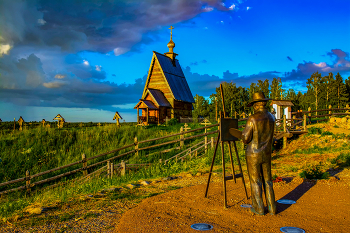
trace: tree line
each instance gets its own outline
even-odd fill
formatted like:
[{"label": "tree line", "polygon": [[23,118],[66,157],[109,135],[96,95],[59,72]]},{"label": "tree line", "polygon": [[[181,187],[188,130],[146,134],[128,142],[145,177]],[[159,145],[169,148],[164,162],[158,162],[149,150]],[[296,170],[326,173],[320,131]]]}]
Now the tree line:
[{"label": "tree line", "polygon": [[[302,94],[300,90],[297,94],[294,89],[290,89],[286,90],[282,88],[282,83],[281,78],[273,78],[271,86],[268,79],[264,81],[260,80],[256,83],[251,83],[249,88],[241,87],[242,86],[237,87],[236,84],[231,81],[230,83],[226,82],[222,83],[224,94],[226,115],[231,117],[235,116],[235,111],[237,114],[248,113],[252,113],[252,109],[246,106],[252,99],[253,93],[261,91],[264,93],[267,98],[271,98],[275,100],[290,100],[294,105],[292,107],[292,111],[302,110],[306,112],[309,106],[312,110],[325,109],[330,105],[334,108],[344,108],[348,104],[350,93],[350,75],[345,81],[339,73],[334,77],[332,72],[322,77],[321,73],[315,72],[307,79],[306,84],[308,91]],[[216,118],[216,112],[222,111],[222,103],[220,87],[217,87],[214,93],[207,99],[197,94],[194,97],[195,103],[193,103],[194,110],[192,114],[194,118],[202,116],[203,117]],[[272,108],[270,100],[267,104],[269,111]]]}]

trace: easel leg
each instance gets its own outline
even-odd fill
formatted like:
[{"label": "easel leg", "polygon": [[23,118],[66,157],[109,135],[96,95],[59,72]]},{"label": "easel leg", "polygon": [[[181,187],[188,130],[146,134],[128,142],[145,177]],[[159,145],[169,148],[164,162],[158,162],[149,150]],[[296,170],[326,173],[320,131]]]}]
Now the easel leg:
[{"label": "easel leg", "polygon": [[205,197],[207,197],[208,190],[211,176],[214,163],[216,154],[219,141],[220,137],[220,133],[219,131],[215,147],[215,149],[213,157],[211,166],[208,178],[208,180],[205,193]]},{"label": "easel leg", "polygon": [[227,201],[226,188],[226,184],[225,169],[225,165],[224,150],[224,145],[222,141],[221,140],[221,144],[222,158],[222,165],[223,179],[224,195],[224,208],[227,208]]},{"label": "easel leg", "polygon": [[236,183],[236,179],[235,175],[233,162],[232,153],[230,141],[228,141],[229,150],[230,156],[231,165],[233,178],[235,183]]},{"label": "easel leg", "polygon": [[235,150],[238,163],[241,175],[242,175],[242,180],[244,187],[247,199],[249,199],[247,192],[246,186],[245,184],[244,177],[240,161],[238,151],[236,146],[236,142],[234,141],[233,141]]}]

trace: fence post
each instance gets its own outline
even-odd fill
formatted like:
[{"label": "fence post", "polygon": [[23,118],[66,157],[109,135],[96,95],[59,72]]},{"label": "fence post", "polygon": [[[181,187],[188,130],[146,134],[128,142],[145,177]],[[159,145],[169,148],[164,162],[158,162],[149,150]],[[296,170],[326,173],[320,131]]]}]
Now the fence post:
[{"label": "fence post", "polygon": [[159,159],[159,163],[162,164],[162,159]]},{"label": "fence post", "polygon": [[176,164],[178,161],[178,155],[176,155]]},{"label": "fence post", "polygon": [[311,114],[310,110],[311,112],[311,107],[309,107],[308,110],[310,113],[308,114],[309,118],[309,123],[311,123]]},{"label": "fence post", "polygon": [[191,149],[189,149],[189,154],[191,160],[192,158],[192,156]]},{"label": "fence post", "polygon": [[[286,130],[286,115],[283,115],[283,129],[284,133],[288,132]],[[283,139],[283,147],[285,150],[287,142],[287,137],[284,136]]]},{"label": "fence post", "polygon": [[110,178],[114,177],[113,176],[114,170],[114,163],[111,163],[110,166]]},{"label": "fence post", "polygon": [[211,137],[211,148],[214,148],[214,137]]},{"label": "fence post", "polygon": [[331,105],[329,105],[329,114],[330,114],[329,118],[331,118],[332,111],[331,110]]},{"label": "fence post", "polygon": [[137,157],[138,155],[138,141],[137,137],[134,138],[134,142],[136,153],[135,153]]},{"label": "fence post", "polygon": [[221,110],[219,116],[218,120],[219,126],[218,125],[218,130],[220,130],[220,122],[221,114]]},{"label": "fence post", "polygon": [[121,176],[125,176],[126,168],[126,164],[123,159],[121,162]]},{"label": "fence post", "polygon": [[[180,143],[180,147],[181,149],[184,145],[184,140],[183,142],[184,137],[183,133],[181,136],[180,134],[180,141],[181,139]],[[180,128],[180,133],[184,132],[183,131],[183,127]]]},{"label": "fence post", "polygon": [[304,114],[303,117],[304,118],[303,121],[303,128],[305,132],[306,130],[306,114]]},{"label": "fence post", "polygon": [[296,127],[298,126],[294,125],[295,123],[296,116],[294,114],[293,117],[293,121],[292,121],[294,126],[293,126],[294,129],[298,128]]},{"label": "fence post", "polygon": [[31,182],[30,173],[28,169],[26,172],[26,190],[29,194],[31,190],[30,184]]},{"label": "fence post", "polygon": [[[205,144],[209,143],[208,142],[208,136],[206,134],[205,139]],[[207,145],[205,145],[205,149],[207,152]]]},{"label": "fence post", "polygon": [[82,158],[83,168],[83,176],[86,176],[87,175],[87,171],[86,167],[87,167],[86,155],[84,154],[82,154]]},{"label": "fence post", "polygon": [[110,167],[111,163],[110,165],[110,161],[107,161],[107,177],[110,178],[111,177],[110,174],[110,169],[111,171]]}]

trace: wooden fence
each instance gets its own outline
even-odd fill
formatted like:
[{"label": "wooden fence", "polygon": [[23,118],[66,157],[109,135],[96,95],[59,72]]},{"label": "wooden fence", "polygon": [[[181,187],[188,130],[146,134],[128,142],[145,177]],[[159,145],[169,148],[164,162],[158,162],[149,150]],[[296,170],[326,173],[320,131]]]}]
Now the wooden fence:
[{"label": "wooden fence", "polygon": [[[137,155],[139,151],[145,150],[179,142],[181,146],[176,148],[184,148],[184,141],[200,137],[204,137],[206,139],[184,150],[178,154],[170,158],[159,162],[166,164],[172,159],[184,161],[187,157],[191,158],[208,149],[208,145],[214,146],[214,140],[213,136],[208,143],[208,135],[219,133],[219,129],[214,131],[187,137],[184,137],[184,135],[201,130],[219,126],[219,123],[185,131],[182,126],[179,133],[169,135],[158,138],[150,139],[142,141],[138,141],[137,137],[134,138],[134,143],[124,146],[120,148],[97,155],[87,158],[85,154],[82,155],[82,160],[59,167],[32,175],[31,176],[30,171],[26,171],[25,177],[5,182],[0,184],[0,187],[11,184],[25,181],[25,185],[23,186],[0,192],[0,195],[16,191],[26,189],[29,193],[32,187],[52,181],[78,172],[83,171],[83,177],[78,179],[83,179],[106,171],[109,178],[112,177],[116,170],[120,169],[122,175],[124,175],[127,167],[131,169],[144,166],[148,166],[151,164],[126,164],[127,161],[116,164],[110,162],[116,159],[133,153]],[[31,182],[32,179],[56,171],[73,166],[81,163],[83,167],[49,178],[32,183]],[[133,149],[121,154],[87,166],[87,161],[111,154],[123,150],[134,147]],[[140,147],[141,144],[172,137],[174,137],[179,135],[179,139],[172,140],[170,141],[144,147]],[[104,163],[108,164],[89,174],[88,173],[88,169],[103,164]],[[242,119],[238,119],[238,121],[245,121],[249,118],[244,118]],[[61,184],[55,184],[48,187],[54,187]],[[245,127],[245,124],[238,127],[241,128]],[[161,152],[167,152],[172,149],[169,149]],[[305,120],[305,114],[304,116],[304,122]]]},{"label": "wooden fence", "polygon": [[[31,176],[30,171],[26,171],[25,177],[14,180],[9,181],[2,183],[0,183],[0,187],[11,184],[25,181],[25,185],[23,186],[0,192],[0,194],[4,194],[16,191],[26,189],[29,193],[32,187],[52,181],[78,172],[83,171],[83,178],[88,176],[88,169],[99,165],[105,163],[107,163],[104,169],[107,167],[108,172],[111,168],[107,165],[111,163],[111,161],[124,156],[144,150],[162,146],[175,143],[180,141],[180,148],[184,147],[184,141],[192,139],[199,137],[205,137],[204,142],[207,142],[207,136],[213,134],[218,133],[219,130],[214,131],[200,134],[188,137],[184,137],[184,135],[201,130],[214,127],[220,124],[214,124],[208,126],[186,131],[181,126],[180,133],[173,134],[157,138],[140,141],[135,137],[133,144],[130,144],[117,149],[87,158],[85,154],[82,155],[82,160],[59,167],[49,170],[32,175]],[[56,171],[73,166],[78,164],[82,164],[82,167],[59,175],[42,180],[32,183],[31,182],[32,179]],[[133,149],[121,154],[87,166],[87,161],[94,159],[113,153],[133,147]],[[146,143],[167,138],[173,137],[180,136],[180,138],[178,139],[153,145],[142,147],[140,149],[140,145]],[[198,153],[199,149],[207,146],[210,143],[204,143],[201,148],[197,148],[192,151],[189,151],[194,148],[192,147],[184,151],[187,152],[183,157],[179,158],[182,159],[189,155],[191,157],[194,152]],[[114,168],[116,166],[120,166],[123,168],[122,163],[111,166]],[[136,165],[127,164],[127,166],[145,166],[140,164]],[[124,164],[124,173],[126,168],[126,164]],[[103,170],[103,166],[99,171]],[[170,159],[165,162],[167,163]],[[57,186],[58,184],[53,185]]]},{"label": "wooden fence", "polygon": [[[307,119],[308,117],[308,122],[311,123],[311,118],[316,118],[326,117],[326,119],[318,120],[317,118],[317,123],[319,121],[327,121],[330,117],[334,116],[345,115],[350,115],[350,108],[348,103],[345,108],[332,108],[332,106],[330,104],[328,109],[325,109],[311,110],[311,107],[308,108],[308,111],[294,112],[290,113],[293,115],[302,114],[308,114]],[[327,112],[328,110],[328,114],[326,114],[318,115],[318,112]],[[337,111],[344,111],[345,109],[345,112],[334,112]],[[314,113],[314,115],[311,114]]]}]

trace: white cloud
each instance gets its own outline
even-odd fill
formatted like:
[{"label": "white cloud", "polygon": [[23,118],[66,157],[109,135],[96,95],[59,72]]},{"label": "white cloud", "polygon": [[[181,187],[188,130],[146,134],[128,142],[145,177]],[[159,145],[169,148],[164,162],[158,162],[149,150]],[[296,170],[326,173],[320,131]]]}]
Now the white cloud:
[{"label": "white cloud", "polygon": [[224,24],[224,21],[219,21],[223,24]]},{"label": "white cloud", "polygon": [[82,62],[86,65],[89,65],[89,62],[85,60]]},{"label": "white cloud", "polygon": [[65,78],[67,76],[65,75],[57,74],[57,76],[56,74],[54,78],[61,79]]},{"label": "white cloud", "polygon": [[43,83],[43,87],[44,86],[47,88],[58,88],[64,85],[65,85],[65,83],[59,82],[52,82],[48,83]]},{"label": "white cloud", "polygon": [[251,9],[251,7],[247,7],[247,9],[246,7],[247,11]]},{"label": "white cloud", "polygon": [[138,102],[134,103],[120,105],[112,105],[112,107],[122,109],[133,109],[137,103]]},{"label": "white cloud", "polygon": [[229,7],[229,10],[234,10],[236,6],[237,5],[233,4]]},{"label": "white cloud", "polygon": [[96,69],[95,67],[96,71],[101,71],[102,66],[96,65],[96,67],[95,65]]},{"label": "white cloud", "polygon": [[316,66],[322,68],[327,66],[328,65],[324,62],[320,62],[319,64],[315,63],[313,64]]},{"label": "white cloud", "polygon": [[8,53],[12,46],[9,44],[0,44],[0,56],[2,56],[2,54],[8,54]]},{"label": "white cloud", "polygon": [[129,51],[129,49],[121,47],[118,47],[113,50],[114,51],[114,55],[117,56],[121,55]]},{"label": "white cloud", "polygon": [[42,25],[46,24],[46,21],[42,19],[39,19],[37,20],[38,24]]},{"label": "white cloud", "polygon": [[214,8],[213,7],[209,7],[207,6],[203,8],[203,12],[208,12],[213,11]]}]

